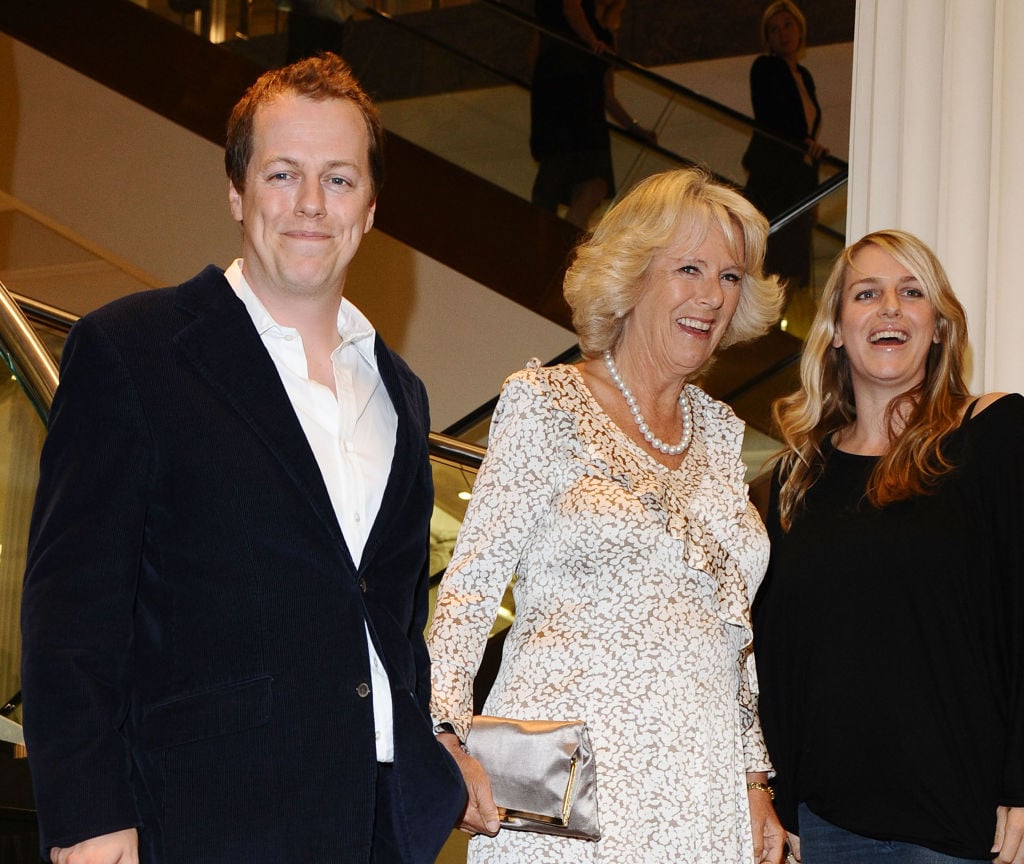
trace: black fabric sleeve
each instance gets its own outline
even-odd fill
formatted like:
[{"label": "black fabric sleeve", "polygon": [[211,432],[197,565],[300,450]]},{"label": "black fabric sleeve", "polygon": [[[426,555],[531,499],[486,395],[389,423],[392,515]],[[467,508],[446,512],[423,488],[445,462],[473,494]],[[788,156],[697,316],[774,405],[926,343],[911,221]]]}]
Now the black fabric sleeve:
[{"label": "black fabric sleeve", "polygon": [[41,458],[40,477],[31,527],[22,611],[23,652],[22,667],[25,730],[43,848],[63,846],[140,823],[130,783],[131,755],[120,729],[128,711],[133,612],[146,519],[151,444],[136,389],[116,349],[87,317],[70,332],[63,355],[61,379],[51,411],[49,430]]}]

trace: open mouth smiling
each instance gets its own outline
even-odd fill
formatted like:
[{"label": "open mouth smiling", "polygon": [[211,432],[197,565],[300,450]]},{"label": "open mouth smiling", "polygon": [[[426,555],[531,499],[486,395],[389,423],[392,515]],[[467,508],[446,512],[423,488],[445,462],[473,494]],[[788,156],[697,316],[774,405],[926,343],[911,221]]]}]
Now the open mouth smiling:
[{"label": "open mouth smiling", "polygon": [[901,330],[890,329],[883,330],[870,334],[869,341],[872,344],[883,344],[887,345],[900,344],[907,342],[909,338],[909,334]]},{"label": "open mouth smiling", "polygon": [[676,320],[677,325],[681,327],[698,331],[702,333],[706,333],[710,331],[712,326],[711,322],[685,317]]}]

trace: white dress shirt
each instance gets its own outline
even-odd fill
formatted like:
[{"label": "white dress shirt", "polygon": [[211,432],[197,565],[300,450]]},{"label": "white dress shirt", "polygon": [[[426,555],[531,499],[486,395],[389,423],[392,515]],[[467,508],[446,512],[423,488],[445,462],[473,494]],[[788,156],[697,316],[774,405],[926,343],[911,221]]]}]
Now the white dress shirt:
[{"label": "white dress shirt", "polygon": [[[309,377],[302,339],[297,329],[282,326],[274,320],[243,277],[241,258],[234,261],[224,275],[245,306],[275,365],[321,471],[334,511],[355,565],[358,569],[368,535],[379,510],[393,461],[398,418],[379,373],[374,352],[375,332],[369,321],[350,301],[342,299],[336,324],[342,341],[332,354],[336,393]],[[394,757],[391,691],[385,668],[373,645],[367,628],[378,762],[392,762]]]}]

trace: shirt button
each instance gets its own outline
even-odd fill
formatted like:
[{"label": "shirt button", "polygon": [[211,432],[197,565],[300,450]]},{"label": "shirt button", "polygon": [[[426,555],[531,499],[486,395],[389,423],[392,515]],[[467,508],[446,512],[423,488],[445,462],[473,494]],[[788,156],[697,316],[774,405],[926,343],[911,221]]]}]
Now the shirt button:
[{"label": "shirt button", "polygon": [[355,523],[360,523],[361,521],[361,517],[359,513],[358,512],[353,515],[353,519]]},{"label": "shirt button", "polygon": [[366,697],[371,693],[370,688],[368,684],[364,683],[360,683],[356,688],[356,693],[361,699]]},{"label": "shirt button", "polygon": [[358,580],[358,586],[360,591],[365,594],[367,590],[367,585],[366,581],[364,577],[360,577]]}]

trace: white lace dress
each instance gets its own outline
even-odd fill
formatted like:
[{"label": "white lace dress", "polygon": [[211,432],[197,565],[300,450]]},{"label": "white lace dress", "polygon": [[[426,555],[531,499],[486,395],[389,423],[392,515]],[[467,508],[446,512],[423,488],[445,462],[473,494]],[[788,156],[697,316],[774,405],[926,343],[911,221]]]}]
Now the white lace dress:
[{"label": "white lace dress", "polygon": [[540,368],[535,362],[507,380],[493,420],[489,448],[440,593],[428,641],[432,660],[433,716],[450,721],[464,739],[471,722],[471,686],[503,592],[515,572],[516,619],[506,639],[502,665],[484,710],[487,714],[532,719],[587,719],[598,765],[598,800],[603,837],[597,843],[509,831],[470,841],[469,861],[491,864],[565,864],[569,862],[745,864],[753,859],[744,772],[770,768],[755,710],[749,605],[767,564],[768,545],[764,527],[748,500],[740,454],[743,426],[729,408],[688,384],[696,431],[682,466],[673,471],[659,464],[616,427],[596,402],[575,366]]}]

